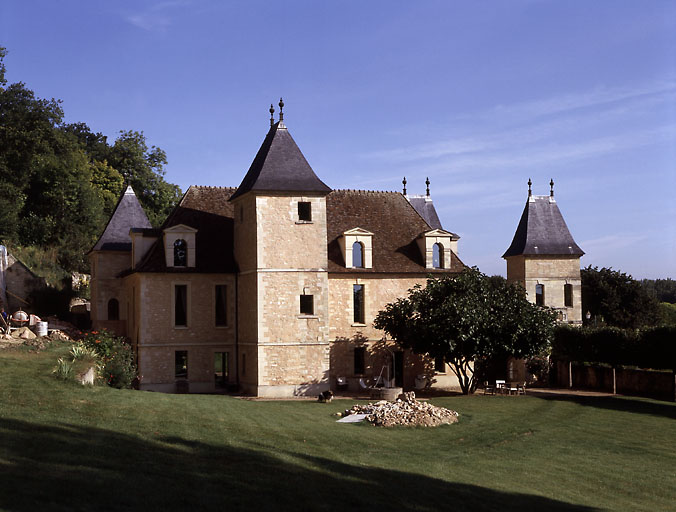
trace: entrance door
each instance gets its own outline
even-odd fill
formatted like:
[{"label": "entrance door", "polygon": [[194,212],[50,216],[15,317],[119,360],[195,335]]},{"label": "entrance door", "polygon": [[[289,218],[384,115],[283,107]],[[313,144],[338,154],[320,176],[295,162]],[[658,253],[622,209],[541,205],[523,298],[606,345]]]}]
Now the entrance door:
[{"label": "entrance door", "polygon": [[228,358],[229,352],[216,352],[214,355],[214,373],[215,385],[216,389],[223,389],[227,387],[229,374],[228,369]]},{"label": "entrance door", "polygon": [[396,387],[403,387],[404,377],[404,351],[395,351],[394,354],[394,378]]}]

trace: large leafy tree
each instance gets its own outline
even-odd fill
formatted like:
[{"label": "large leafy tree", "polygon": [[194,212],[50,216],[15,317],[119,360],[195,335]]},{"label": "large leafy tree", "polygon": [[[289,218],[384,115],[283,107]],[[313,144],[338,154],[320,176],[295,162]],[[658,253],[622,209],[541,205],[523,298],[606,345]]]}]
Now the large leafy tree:
[{"label": "large leafy tree", "polygon": [[164,180],[166,154],[159,148],[149,147],[142,132],[129,131],[121,133],[113,145],[109,145],[105,135],[92,132],[85,123],[64,124],[60,100],[39,98],[22,83],[6,83],[4,59],[6,50],[0,46],[0,183],[3,192],[0,196],[0,243],[37,247],[47,250],[57,249],[60,265],[68,271],[87,271],[85,255],[99,234],[117,201],[126,181],[134,187],[152,223],[158,226],[180,198],[180,189]]},{"label": "large leafy tree", "polygon": [[519,358],[529,357],[539,353],[551,343],[556,315],[551,310],[537,306],[527,300],[523,288],[516,284],[509,284],[504,280],[488,277],[475,268],[465,268],[461,274],[439,278],[430,278],[424,288],[418,285],[411,290],[408,296],[388,305],[377,315],[374,323],[375,327],[384,331],[402,347],[432,357],[443,357],[458,378],[463,394],[469,394],[475,390],[477,383],[474,363],[485,359],[513,356]]},{"label": "large leafy tree", "polygon": [[603,324],[623,328],[635,328],[660,324],[661,317],[658,302],[639,281],[634,280],[632,276],[610,268],[600,268],[591,266],[581,269],[583,317],[589,312],[591,325]]}]

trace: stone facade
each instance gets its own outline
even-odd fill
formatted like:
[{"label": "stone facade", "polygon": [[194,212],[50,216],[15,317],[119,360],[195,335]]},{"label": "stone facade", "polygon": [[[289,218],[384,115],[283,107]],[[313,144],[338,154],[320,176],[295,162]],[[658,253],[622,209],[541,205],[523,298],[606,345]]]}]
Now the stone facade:
[{"label": "stone facade", "polygon": [[[223,374],[242,391],[259,396],[315,395],[345,380],[354,391],[379,379],[411,389],[432,381],[444,387],[458,386],[450,371],[435,373],[433,362],[399,349],[372,325],[374,317],[385,305],[405,295],[415,284],[424,284],[430,272],[444,274],[458,272],[464,267],[457,256],[457,235],[438,229],[434,233],[445,240],[444,267],[429,269],[426,245],[420,249],[416,240],[433,229],[404,195],[392,192],[332,191],[318,179],[281,123],[273,125],[240,187],[236,189],[213,187],[191,187],[161,229],[150,229],[139,216],[132,192],[127,191],[109,224],[91,255],[94,328],[109,325],[132,340],[138,362],[142,389],[170,392],[210,392],[223,385]],[[353,269],[344,238],[351,236],[364,244],[365,264]],[[173,252],[177,239],[187,252],[187,265],[175,266]],[[119,326],[106,316],[108,300],[119,301]],[[227,325],[217,325],[219,307],[223,306],[222,287],[227,290]],[[131,223],[123,237],[124,211],[132,212],[140,228]],[[361,315],[355,315],[355,285],[361,286]],[[433,209],[430,199],[424,203],[427,210]],[[358,236],[369,236],[365,244]]]}]

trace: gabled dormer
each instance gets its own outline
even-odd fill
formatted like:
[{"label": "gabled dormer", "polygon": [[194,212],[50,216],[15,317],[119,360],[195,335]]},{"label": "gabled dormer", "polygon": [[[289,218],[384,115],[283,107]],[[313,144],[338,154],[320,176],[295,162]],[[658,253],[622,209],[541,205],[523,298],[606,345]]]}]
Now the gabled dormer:
[{"label": "gabled dormer", "polygon": [[457,242],[460,236],[442,229],[434,229],[420,234],[416,240],[427,269],[447,269],[451,268],[451,251],[457,255]]},{"label": "gabled dormer", "polygon": [[340,236],[338,240],[345,262],[346,268],[365,268],[369,269],[373,267],[372,257],[373,239],[374,234],[362,228],[357,227],[346,231]]},{"label": "gabled dormer", "polygon": [[180,224],[169,227],[163,230],[163,242],[167,267],[178,268],[195,267],[196,255],[196,236],[197,230],[184,224]]}]

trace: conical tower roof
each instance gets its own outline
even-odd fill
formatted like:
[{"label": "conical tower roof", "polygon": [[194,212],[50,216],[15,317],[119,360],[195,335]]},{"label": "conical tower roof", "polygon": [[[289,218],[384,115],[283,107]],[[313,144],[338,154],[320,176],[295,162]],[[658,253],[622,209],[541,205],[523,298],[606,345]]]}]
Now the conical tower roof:
[{"label": "conical tower roof", "polygon": [[319,179],[310,166],[290,134],[281,121],[272,125],[266,137],[243,180],[230,201],[250,191],[261,192],[293,192],[323,194],[328,194],[332,190]]},{"label": "conical tower roof", "polygon": [[507,251],[503,254],[503,258],[520,255],[566,255],[581,256],[585,254],[575,242],[566,224],[553,196],[531,196],[528,199],[512,242]]},{"label": "conical tower roof", "polygon": [[128,186],[119,201],[101,236],[92,249],[92,251],[130,251],[132,244],[129,232],[131,228],[150,228],[152,227],[131,186]]}]

